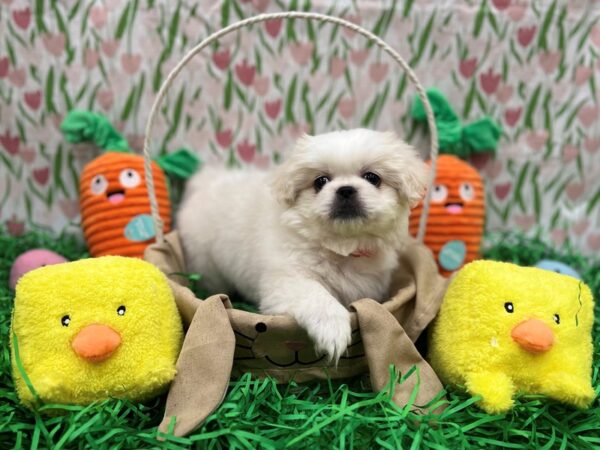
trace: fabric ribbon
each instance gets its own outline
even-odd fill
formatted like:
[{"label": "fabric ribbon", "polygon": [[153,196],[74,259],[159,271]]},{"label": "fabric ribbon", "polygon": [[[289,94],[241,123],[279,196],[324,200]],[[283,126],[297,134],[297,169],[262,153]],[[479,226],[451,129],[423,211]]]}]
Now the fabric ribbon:
[{"label": "fabric ribbon", "polygon": [[[429,88],[426,93],[433,110],[435,120],[438,130],[439,150],[445,154],[452,154],[463,159],[467,158],[474,154],[483,153],[490,153],[495,154],[500,136],[502,132],[500,125],[488,116],[463,126],[461,121],[445,96],[437,88]],[[411,110],[412,119],[426,124],[426,116],[424,107],[419,97],[415,96]]]},{"label": "fabric ribbon", "polygon": [[[120,133],[114,127],[104,115],[82,110],[71,110],[61,124],[61,129],[67,141],[73,143],[92,142],[101,149],[112,152],[131,153],[133,152],[124,136]],[[174,152],[166,153],[155,160],[165,173],[176,178],[187,179],[199,168],[200,160],[196,154],[184,148],[180,148]]]},{"label": "fabric ribbon", "polygon": [[105,116],[92,112],[80,110],[74,110],[69,112],[61,124],[60,128],[68,142],[74,143],[87,142],[92,141],[99,147],[103,149],[110,149],[111,151],[127,153],[131,151],[128,142],[112,125]]}]

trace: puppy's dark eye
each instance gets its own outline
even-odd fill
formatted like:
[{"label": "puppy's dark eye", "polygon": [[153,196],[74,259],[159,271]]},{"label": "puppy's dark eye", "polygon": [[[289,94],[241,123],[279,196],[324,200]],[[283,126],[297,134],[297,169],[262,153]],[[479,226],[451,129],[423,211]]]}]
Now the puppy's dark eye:
[{"label": "puppy's dark eye", "polygon": [[330,181],[330,178],[326,176],[321,176],[317,178],[316,178],[314,182],[314,187],[317,193],[318,192]]},{"label": "puppy's dark eye", "polygon": [[379,187],[381,183],[381,178],[376,174],[372,172],[367,172],[363,174],[363,178],[371,184],[377,187]]},{"label": "puppy's dark eye", "polygon": [[504,305],[505,310],[509,313],[513,313],[514,311],[514,306],[512,302],[506,302]]},{"label": "puppy's dark eye", "polygon": [[554,314],[554,320],[556,324],[560,324],[560,318],[559,314]]},{"label": "puppy's dark eye", "polygon": [[255,326],[255,330],[259,333],[263,333],[267,331],[267,325],[263,322],[258,322]]}]

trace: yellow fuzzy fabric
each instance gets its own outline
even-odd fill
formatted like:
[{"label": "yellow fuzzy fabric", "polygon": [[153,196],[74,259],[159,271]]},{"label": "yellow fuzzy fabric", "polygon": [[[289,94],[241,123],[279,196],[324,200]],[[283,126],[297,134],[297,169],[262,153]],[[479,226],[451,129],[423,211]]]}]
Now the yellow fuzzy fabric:
[{"label": "yellow fuzzy fabric", "polygon": [[[471,395],[481,395],[480,406],[489,413],[503,413],[512,406],[515,392],[541,394],[578,407],[588,407],[596,395],[591,384],[591,374],[593,347],[591,333],[594,317],[593,299],[589,287],[575,278],[545,270],[492,261],[478,261],[469,264],[459,271],[451,283],[429,337],[429,358],[434,369],[445,383],[464,386]],[[539,319],[549,326],[554,335],[554,345],[546,353],[534,354],[523,349],[511,338],[511,331],[517,324],[532,318]],[[507,312],[504,305],[508,302],[513,302],[514,312]],[[555,323],[554,314],[559,314],[560,324]]]},{"label": "yellow fuzzy fabric", "polygon": [[[182,327],[171,290],[164,275],[152,265],[139,259],[113,256],[107,256],[39,268],[23,276],[17,285],[12,324],[11,343],[13,376],[18,394],[22,402],[29,407],[35,407],[34,397],[23,378],[15,357],[15,336],[22,367],[39,397],[44,403],[84,404],[112,397],[140,400],[156,395],[166,388],[175,375],[175,363],[182,343]],[[122,342],[113,354],[102,362],[90,362],[78,356],[70,344],[81,329],[90,324],[107,325],[120,334]],[[70,315],[70,323],[64,327],[60,320],[66,315]],[[119,315],[116,310],[122,305],[126,307],[125,315]]]}]

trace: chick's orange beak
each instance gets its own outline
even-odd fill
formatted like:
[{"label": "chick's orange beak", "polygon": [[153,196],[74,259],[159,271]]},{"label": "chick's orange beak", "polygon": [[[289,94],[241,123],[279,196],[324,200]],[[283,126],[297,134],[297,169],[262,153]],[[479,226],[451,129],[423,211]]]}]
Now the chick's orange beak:
[{"label": "chick's orange beak", "polygon": [[80,330],[72,341],[71,346],[77,355],[91,362],[99,362],[104,360],[111,356],[121,343],[121,336],[115,330],[108,326],[99,324],[91,324]]},{"label": "chick's orange beak", "polygon": [[511,335],[514,341],[518,343],[522,348],[532,353],[542,353],[548,351],[553,346],[554,340],[554,335],[550,327],[540,320],[536,319],[531,319],[521,322],[512,329]]}]

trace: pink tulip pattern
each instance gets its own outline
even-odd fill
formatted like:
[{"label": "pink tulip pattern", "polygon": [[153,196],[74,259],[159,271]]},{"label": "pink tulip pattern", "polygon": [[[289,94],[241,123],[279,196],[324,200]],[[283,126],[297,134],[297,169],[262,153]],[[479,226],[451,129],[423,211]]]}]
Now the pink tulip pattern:
[{"label": "pink tulip pattern", "polygon": [[119,46],[119,41],[114,39],[107,39],[109,40],[102,41],[100,45],[101,48],[103,53],[109,58],[110,58],[114,57],[116,53]]},{"label": "pink tulip pattern", "polygon": [[6,130],[4,134],[0,135],[0,144],[9,155],[15,155],[19,153],[20,140],[17,135],[11,135],[10,131]]},{"label": "pink tulip pattern", "polygon": [[248,86],[252,85],[256,72],[256,67],[249,64],[247,60],[243,59],[242,63],[235,65],[235,72],[239,80],[243,85]]},{"label": "pink tulip pattern", "polygon": [[102,28],[106,25],[108,16],[108,12],[105,6],[101,4],[96,4],[90,9],[89,18],[91,23],[94,27],[98,29]]},{"label": "pink tulip pattern", "polygon": [[534,24],[533,26],[519,28],[518,31],[517,37],[519,44],[523,47],[528,47],[532,42],[534,37],[537,30],[537,28]]},{"label": "pink tulip pattern", "polygon": [[30,92],[26,92],[24,96],[24,100],[25,104],[30,108],[28,109],[35,111],[39,109],[41,105],[42,94],[41,91],[34,91]]},{"label": "pink tulip pattern", "polygon": [[125,73],[129,75],[133,75],[139,70],[141,63],[142,56],[143,55],[139,54],[126,53],[121,56],[121,65]]},{"label": "pink tulip pattern", "polygon": [[52,55],[57,57],[61,56],[63,52],[65,47],[66,39],[65,35],[61,33],[48,33],[42,37],[43,44],[47,51]]},{"label": "pink tulip pattern", "polygon": [[33,171],[33,177],[37,184],[43,186],[47,184],[49,178],[50,170],[47,166],[43,168],[37,169]]},{"label": "pink tulip pattern", "polygon": [[268,102],[265,103],[265,111],[268,117],[273,120],[277,118],[281,110],[282,104],[282,103],[281,99],[279,99],[274,101]]},{"label": "pink tulip pattern", "polygon": [[[582,15],[577,2],[557,2],[555,10],[522,0],[489,0],[485,2],[400,2],[393,13],[372,1],[367,9],[362,2],[309,2],[300,2],[302,8],[341,17],[375,32],[408,60],[424,86],[436,86],[446,93],[466,124],[488,113],[502,126],[503,132],[496,158],[478,154],[470,160],[486,178],[487,220],[490,229],[516,229],[534,233],[541,229],[556,246],[571,241],[587,251],[600,251],[600,100],[598,95],[600,67],[600,27],[593,14]],[[37,2],[2,0],[5,13],[0,15],[0,82],[3,94],[0,98],[0,190],[9,188],[9,202],[1,207],[0,223],[11,233],[20,235],[36,223],[22,202],[12,200],[26,196],[34,211],[47,211],[40,222],[57,230],[78,220],[76,177],[85,161],[85,152],[65,143],[58,128],[68,105],[104,113],[122,128],[131,145],[139,150],[149,109],[164,78],[190,48],[206,34],[205,23],[215,28],[264,12],[278,12],[284,2],[269,0],[226,0],[202,19],[187,8],[148,8],[145,3],[114,0],[83,2],[77,11],[70,9],[75,2],[61,2],[37,16]],[[302,134],[361,126],[412,135],[413,122],[409,119],[410,103],[415,91],[393,60],[354,31],[323,24],[277,19],[257,24],[251,29],[227,37],[195,56],[177,79],[163,106],[154,136],[168,137],[167,148],[192,147],[206,162],[261,168],[273,166]],[[564,208],[590,207],[588,217],[570,219]]]},{"label": "pink tulip pattern", "polygon": [[246,139],[237,145],[237,151],[242,161],[247,163],[253,160],[256,153],[256,146],[252,144]]},{"label": "pink tulip pattern", "polygon": [[343,59],[338,57],[334,57],[331,59],[330,68],[330,76],[335,79],[336,79],[342,76],[346,67],[346,61]]},{"label": "pink tulip pattern", "polygon": [[302,65],[306,65],[310,59],[314,46],[313,42],[307,42],[305,43],[294,43],[290,44],[289,49],[292,58],[297,64]]},{"label": "pink tulip pattern", "polygon": [[270,85],[270,78],[266,76],[262,76],[264,77],[256,77],[254,80],[254,88],[257,95],[262,96],[266,95],[269,89]]},{"label": "pink tulip pattern", "polygon": [[471,78],[475,72],[477,64],[477,58],[468,58],[470,59],[465,59],[460,61],[459,68],[460,74],[465,78]]},{"label": "pink tulip pattern", "polygon": [[100,56],[97,50],[89,48],[86,48],[84,52],[84,66],[90,71],[94,68],[95,68],[98,63]]},{"label": "pink tulip pattern", "polygon": [[13,10],[12,15],[15,24],[22,30],[27,30],[31,22],[31,11],[29,7],[18,10]]},{"label": "pink tulip pattern", "polygon": [[216,140],[219,145],[224,149],[228,148],[231,144],[233,135],[232,130],[228,129],[229,130],[224,130],[216,132]]},{"label": "pink tulip pattern", "polygon": [[480,83],[483,90],[486,94],[491,95],[497,90],[499,83],[501,79],[501,74],[493,72],[491,67],[487,72],[480,74]]},{"label": "pink tulip pattern", "polygon": [[265,22],[265,28],[267,32],[271,37],[272,38],[276,38],[279,34],[283,24],[283,20],[281,19],[273,19]]},{"label": "pink tulip pattern", "polygon": [[222,70],[226,69],[228,67],[230,60],[230,53],[229,49],[222,49],[224,50],[217,51],[213,53],[212,59],[216,67]]},{"label": "pink tulip pattern", "polygon": [[8,75],[10,64],[9,58],[7,57],[1,57],[0,60],[0,78],[6,78]]},{"label": "pink tulip pattern", "polygon": [[517,108],[506,109],[504,117],[505,117],[505,123],[509,125],[510,127],[514,127],[516,125],[520,118],[522,113],[522,109],[521,107],[517,107]]},{"label": "pink tulip pattern", "polygon": [[492,0],[492,3],[497,10],[502,11],[507,9],[511,3],[511,0]]}]

